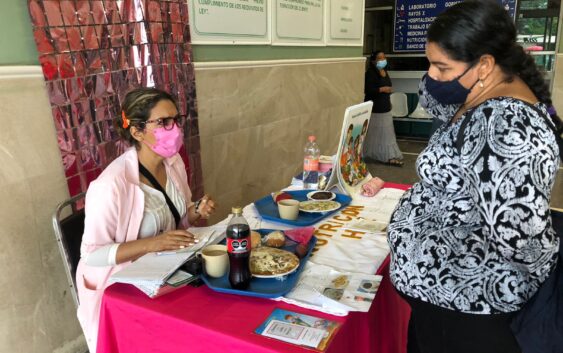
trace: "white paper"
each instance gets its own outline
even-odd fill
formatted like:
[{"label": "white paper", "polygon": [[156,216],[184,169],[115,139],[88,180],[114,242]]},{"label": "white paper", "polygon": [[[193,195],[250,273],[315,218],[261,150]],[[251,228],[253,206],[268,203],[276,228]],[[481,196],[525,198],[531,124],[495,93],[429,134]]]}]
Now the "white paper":
[{"label": "white paper", "polygon": [[374,220],[360,218],[355,221],[350,222],[345,224],[344,228],[358,231],[362,231],[375,234],[384,234],[387,227],[388,223]]},{"label": "white paper", "polygon": [[308,261],[302,273],[298,282],[292,291],[286,294],[282,300],[300,306],[307,305],[311,308],[336,315],[342,316],[351,311],[368,312],[372,302],[377,292],[382,276],[343,272],[337,271],[328,266],[320,265]]},{"label": "white paper", "polygon": [[175,271],[200,249],[207,245],[217,243],[224,238],[226,226],[222,224],[210,227],[195,227],[187,230],[200,239],[200,242],[191,247],[175,252],[148,253],[112,275],[109,281],[111,283],[126,283],[134,285],[146,294],[151,297],[155,296],[166,281]]}]

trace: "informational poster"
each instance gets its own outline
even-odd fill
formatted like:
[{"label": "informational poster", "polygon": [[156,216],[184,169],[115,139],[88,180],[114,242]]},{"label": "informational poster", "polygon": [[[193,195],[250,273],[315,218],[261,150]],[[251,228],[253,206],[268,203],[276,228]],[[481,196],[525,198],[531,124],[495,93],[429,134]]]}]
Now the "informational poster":
[{"label": "informational poster", "polygon": [[354,198],[360,194],[361,186],[372,178],[362,157],[362,151],[363,143],[367,133],[373,102],[369,101],[354,106],[348,107],[345,112],[338,150],[336,157],[336,162],[326,187],[327,191],[335,185],[342,191]]},{"label": "informational poster", "polygon": [[189,13],[192,44],[270,44],[269,1],[267,0],[196,0],[190,1],[191,7]]},{"label": "informational poster", "polygon": [[364,0],[327,0],[327,12],[326,35],[327,45],[350,46],[363,46],[364,11]]},{"label": "informational poster", "polygon": [[321,46],[325,46],[324,31],[324,12],[325,0],[272,0],[272,45],[294,45]]},{"label": "informational poster", "polygon": [[[394,52],[420,52],[425,50],[426,43],[427,31],[430,25],[439,14],[448,8],[463,1],[458,0],[454,1],[438,0],[396,0],[395,13],[394,44]],[[517,0],[496,0],[508,11],[511,17],[515,17]]]}]

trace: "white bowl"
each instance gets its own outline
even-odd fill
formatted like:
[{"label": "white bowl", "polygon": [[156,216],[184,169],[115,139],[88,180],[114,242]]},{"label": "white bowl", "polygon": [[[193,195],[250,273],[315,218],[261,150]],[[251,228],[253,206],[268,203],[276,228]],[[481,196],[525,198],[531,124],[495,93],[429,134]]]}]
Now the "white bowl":
[{"label": "white bowl", "polygon": [[[336,195],[333,193],[329,191],[326,191],[318,190],[316,191],[308,192],[307,197],[309,200],[322,201],[329,201],[335,199]],[[330,194],[330,197],[328,198],[321,198],[323,199],[315,198],[313,196],[318,193],[323,193]]]}]

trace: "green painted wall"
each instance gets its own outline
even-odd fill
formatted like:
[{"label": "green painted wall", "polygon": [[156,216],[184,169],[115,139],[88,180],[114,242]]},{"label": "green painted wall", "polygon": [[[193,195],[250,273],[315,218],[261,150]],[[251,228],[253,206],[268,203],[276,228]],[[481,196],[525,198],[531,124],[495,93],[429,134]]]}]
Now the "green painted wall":
[{"label": "green painted wall", "polygon": [[30,19],[27,8],[27,1],[21,0],[0,0],[0,65],[37,65],[38,63],[36,47],[33,38]]},{"label": "green painted wall", "polygon": [[362,57],[362,47],[296,47],[264,46],[253,46],[249,45],[241,46],[217,45],[193,45],[194,62],[219,61],[267,60],[280,59],[330,58],[353,57]]},{"label": "green painted wall", "polygon": [[[194,60],[198,62],[209,61],[230,61],[316,58],[347,57],[357,57],[362,56],[362,47],[293,47],[261,46],[193,45]],[[0,49],[0,65],[38,65],[37,54],[27,7],[27,0],[0,0]]]}]

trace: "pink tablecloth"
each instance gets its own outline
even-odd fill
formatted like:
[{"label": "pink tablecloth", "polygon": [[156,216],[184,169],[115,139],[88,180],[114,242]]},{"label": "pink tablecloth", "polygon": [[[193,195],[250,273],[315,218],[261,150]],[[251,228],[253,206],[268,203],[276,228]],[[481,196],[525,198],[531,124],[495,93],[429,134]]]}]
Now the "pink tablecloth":
[{"label": "pink tablecloth", "polygon": [[[106,289],[102,303],[98,341],[98,353],[149,352],[183,352],[198,353],[229,352],[233,353],[302,352],[312,352],[307,349],[257,335],[252,333],[268,316],[277,307],[342,322],[342,327],[326,351],[335,353],[354,352],[377,352],[404,353],[406,349],[407,328],[410,311],[407,304],[398,296],[388,279],[389,263],[388,257],[377,272],[383,279],[369,313],[351,313],[345,317],[337,317],[283,303],[264,299],[217,293],[204,286],[198,288],[186,287],[152,300],[131,285],[115,284]],[[404,185],[386,184],[386,187],[404,188]]]}]

